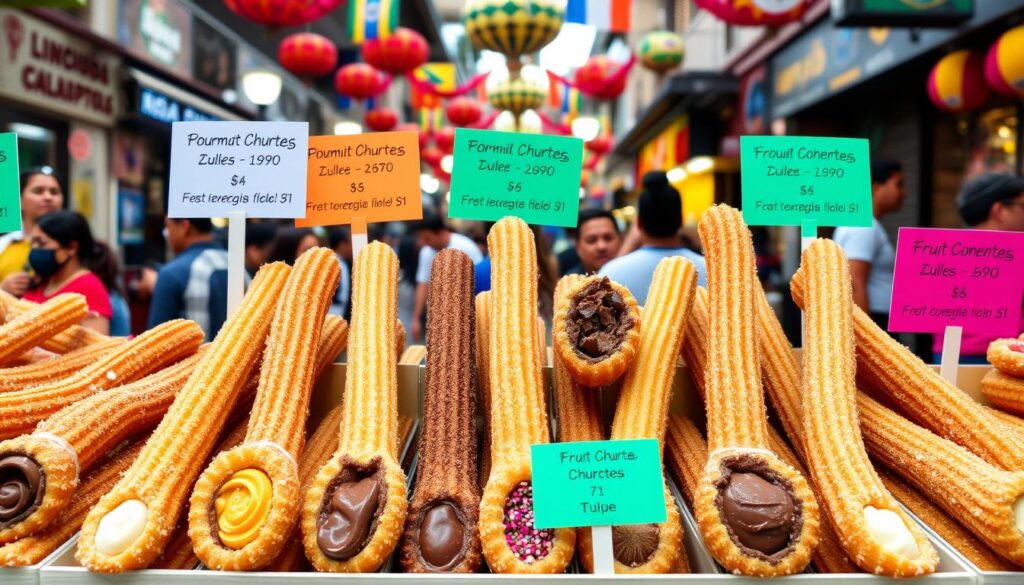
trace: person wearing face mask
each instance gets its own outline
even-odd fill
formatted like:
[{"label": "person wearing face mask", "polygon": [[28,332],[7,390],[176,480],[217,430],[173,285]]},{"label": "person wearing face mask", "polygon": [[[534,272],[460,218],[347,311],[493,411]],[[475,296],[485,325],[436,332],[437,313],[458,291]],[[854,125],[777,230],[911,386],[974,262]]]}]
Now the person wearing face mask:
[{"label": "person wearing face mask", "polygon": [[31,284],[31,277],[28,273],[27,266],[31,245],[29,238],[39,218],[44,215],[62,209],[64,201],[63,192],[50,167],[40,167],[23,172],[20,177],[20,198],[22,218],[22,230],[0,236],[0,289],[19,297],[25,294]]},{"label": "person wearing face mask", "polygon": [[[90,313],[80,324],[104,334],[110,334],[110,321],[114,314],[108,286],[99,275],[117,275],[116,262],[108,246],[94,240],[88,224],[84,217],[73,211],[58,211],[39,217],[30,234],[31,249],[28,260],[35,275],[35,285],[27,290],[23,298],[40,304],[62,293],[77,293],[84,296]],[[116,277],[108,285],[117,288]]]}]

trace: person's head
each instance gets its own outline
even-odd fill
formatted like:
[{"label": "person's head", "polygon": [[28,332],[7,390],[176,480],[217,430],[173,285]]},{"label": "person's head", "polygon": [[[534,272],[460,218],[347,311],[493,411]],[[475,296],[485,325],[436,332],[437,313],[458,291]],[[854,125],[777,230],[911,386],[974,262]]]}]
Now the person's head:
[{"label": "person's head", "polygon": [[1001,173],[986,173],[972,178],[965,182],[956,200],[958,209],[962,218],[967,226],[1008,231],[1024,231],[1024,179]]},{"label": "person's head", "polygon": [[246,267],[252,271],[256,270],[267,261],[273,246],[277,231],[277,225],[270,223],[255,223],[247,226],[245,237],[245,259]]},{"label": "person's head", "polygon": [[348,262],[352,262],[352,244],[348,229],[340,226],[335,226],[328,229],[328,238],[330,248],[337,254]]},{"label": "person's head", "polygon": [[414,225],[413,229],[416,233],[419,246],[429,246],[436,250],[441,250],[448,246],[450,239],[450,230],[445,221],[440,215],[432,212],[425,212],[423,219]]},{"label": "person's head", "polygon": [[906,194],[901,166],[898,162],[887,160],[873,160],[870,166],[873,207],[878,216],[897,211],[902,207]]},{"label": "person's head", "polygon": [[34,272],[45,280],[58,273],[62,268],[69,267],[73,269],[85,268],[97,275],[109,290],[120,290],[120,285],[117,280],[119,271],[115,257],[107,245],[94,239],[88,222],[82,215],[75,212],[61,210],[41,216],[37,221],[30,236],[32,247],[29,260]]},{"label": "person's head", "polygon": [[579,214],[578,222],[575,234],[576,252],[586,273],[596,272],[618,254],[622,241],[614,216],[605,209],[583,209]]},{"label": "person's head", "polygon": [[206,218],[172,219],[172,218],[165,219],[166,238],[173,251],[177,254],[182,252],[194,243],[201,241],[211,241],[213,237],[213,231],[214,227],[210,219]]},{"label": "person's head", "polygon": [[682,224],[682,201],[679,191],[670,185],[666,173],[661,171],[651,171],[644,175],[642,182],[643,187],[638,198],[637,209],[637,221],[641,233],[653,238],[666,238],[676,236]]},{"label": "person's head", "polygon": [[23,172],[20,176],[20,185],[22,216],[27,223],[34,223],[40,216],[62,209],[64,200],[62,188],[50,167],[39,167]]},{"label": "person's head", "polygon": [[284,227],[278,230],[273,249],[268,258],[268,262],[282,261],[292,265],[303,252],[320,245],[320,240],[311,229],[305,228]]}]

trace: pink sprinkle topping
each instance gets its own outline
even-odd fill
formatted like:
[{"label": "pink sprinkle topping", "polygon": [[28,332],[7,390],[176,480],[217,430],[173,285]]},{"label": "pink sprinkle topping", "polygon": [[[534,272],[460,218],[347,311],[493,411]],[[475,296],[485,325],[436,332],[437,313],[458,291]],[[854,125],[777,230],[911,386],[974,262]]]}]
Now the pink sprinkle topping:
[{"label": "pink sprinkle topping", "polygon": [[514,554],[523,562],[531,563],[546,557],[550,551],[555,532],[551,529],[545,529],[539,530],[534,527],[534,519],[532,489],[531,483],[527,481],[522,481],[511,491],[506,500],[503,520],[505,527],[505,536],[507,544]]},{"label": "pink sprinkle topping", "polygon": [[1012,342],[1007,345],[1008,349],[1012,351],[1020,353],[1024,353],[1024,342]]}]

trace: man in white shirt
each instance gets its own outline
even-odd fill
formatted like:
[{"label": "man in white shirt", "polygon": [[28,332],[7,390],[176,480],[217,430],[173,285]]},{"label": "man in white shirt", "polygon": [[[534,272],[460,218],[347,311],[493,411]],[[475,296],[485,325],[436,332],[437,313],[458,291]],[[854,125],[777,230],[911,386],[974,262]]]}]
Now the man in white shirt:
[{"label": "man in white shirt", "polygon": [[432,263],[438,251],[451,247],[465,252],[475,265],[483,260],[483,255],[476,243],[464,235],[451,231],[442,217],[434,213],[426,212],[423,219],[414,225],[420,247],[416,278],[417,286],[411,328],[411,335],[414,341],[422,341],[422,318],[426,307]]}]

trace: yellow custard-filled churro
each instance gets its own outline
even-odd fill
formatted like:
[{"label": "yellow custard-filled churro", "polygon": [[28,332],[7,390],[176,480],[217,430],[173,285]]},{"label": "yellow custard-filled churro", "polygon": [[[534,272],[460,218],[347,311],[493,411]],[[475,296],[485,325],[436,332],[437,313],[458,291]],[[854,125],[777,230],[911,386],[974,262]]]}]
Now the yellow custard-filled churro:
[{"label": "yellow custard-filled churro", "polygon": [[492,286],[490,298],[489,369],[491,397],[490,428],[491,470],[482,498],[480,516],[480,532],[485,557],[491,570],[500,573],[562,573],[569,564],[575,544],[575,529],[538,530],[529,519],[533,506],[530,458],[530,445],[549,442],[549,432],[536,342],[537,296],[537,264],[532,230],[520,219],[507,217],[495,224],[487,238],[492,257]]},{"label": "yellow custard-filled churro", "polygon": [[297,460],[304,440],[305,422],[314,379],[317,353],[321,329],[338,281],[339,265],[333,252],[326,248],[313,248],[302,254],[295,262],[275,311],[261,365],[259,386],[243,444],[218,455],[200,476],[190,497],[189,530],[196,553],[207,567],[218,570],[249,571],[262,568],[276,556],[295,525],[300,510]]},{"label": "yellow custard-filled churro", "polygon": [[[42,341],[40,345],[43,349],[58,354],[64,354],[108,339],[110,338],[91,329],[78,325],[73,325]],[[7,309],[7,321],[34,310],[39,306],[35,303],[18,299],[3,291],[0,291],[0,301],[6,303]]]},{"label": "yellow custard-filled churro", "polygon": [[475,344],[477,383],[484,429],[481,448],[479,479],[482,488],[489,477],[491,464],[490,429],[491,396],[489,370],[490,295],[490,291],[483,291],[475,296],[475,322],[476,328],[474,340]]},{"label": "yellow custard-filled churro", "polygon": [[263,265],[258,272],[238,309],[230,316],[204,354],[136,461],[126,475],[92,510],[83,526],[78,545],[77,559],[89,570],[104,572],[117,572],[147,567],[161,554],[175,526],[192,486],[257,363],[262,351],[276,305],[281,296],[290,269],[284,262]]},{"label": "yellow custard-filled churro", "polygon": [[63,355],[55,354],[42,360],[16,367],[11,367],[0,370],[0,393],[17,391],[53,382],[72,375],[98,360],[127,341],[122,338],[109,338],[109,339],[75,350]]},{"label": "yellow custard-filled churro", "polygon": [[995,406],[1005,411],[1019,415],[1024,415],[1024,379],[1018,378],[1008,375],[997,369],[993,369],[984,376],[981,383],[981,394]]},{"label": "yellow custard-filled churro", "polygon": [[847,553],[863,569],[877,574],[895,577],[908,577],[934,572],[938,565],[938,555],[923,533],[897,503],[874,472],[861,439],[856,408],[856,365],[852,319],[853,294],[845,256],[835,241],[818,239],[805,249],[799,273],[806,283],[805,310],[806,322],[803,385],[804,444],[813,478],[820,488],[821,504],[837,528]]},{"label": "yellow custard-filled churro", "polygon": [[7,363],[35,347],[45,340],[82,320],[87,315],[87,305],[84,297],[77,294],[61,294],[6,322],[0,328],[0,365]]},{"label": "yellow custard-filled churro", "polygon": [[733,573],[762,577],[793,574],[802,571],[810,561],[819,539],[818,508],[806,479],[769,449],[766,415],[762,392],[754,299],[756,281],[752,239],[737,210],[719,204],[706,212],[698,229],[707,255],[710,316],[710,335],[706,379],[709,456],[701,485],[696,494],[695,512],[708,549],[723,566]]},{"label": "yellow custard-filled churro", "polygon": [[337,572],[373,572],[381,566],[397,545],[407,511],[405,475],[398,462],[397,429],[397,388],[396,329],[398,260],[385,244],[375,242],[366,247],[356,258],[353,271],[352,318],[340,440],[336,453],[319,471],[305,498],[301,523],[306,555],[317,570]]},{"label": "yellow custard-filled churro", "polygon": [[994,367],[1004,374],[1020,378],[1024,376],[1024,339],[1012,338],[1008,339],[999,339],[991,342],[987,351],[987,359]]}]

